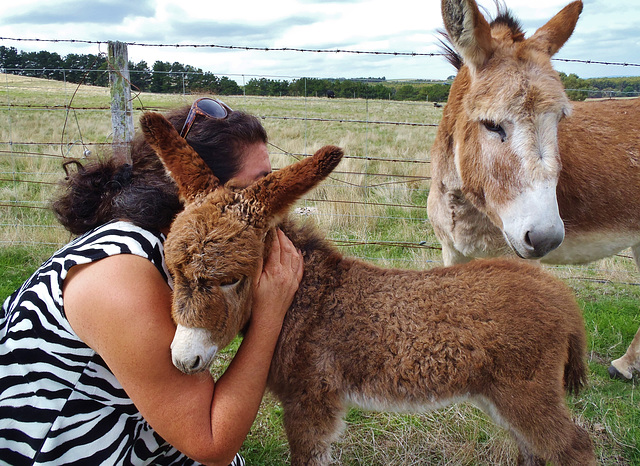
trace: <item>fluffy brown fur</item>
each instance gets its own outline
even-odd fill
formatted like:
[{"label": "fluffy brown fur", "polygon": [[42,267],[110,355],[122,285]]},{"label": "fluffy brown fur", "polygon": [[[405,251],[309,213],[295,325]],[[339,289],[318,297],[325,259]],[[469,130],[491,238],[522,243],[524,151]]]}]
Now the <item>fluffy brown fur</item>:
[{"label": "fluffy brown fur", "polygon": [[[558,75],[551,65],[551,58],[571,35],[582,9],[581,0],[569,4],[531,37],[525,39],[516,21],[505,11],[490,25],[478,12],[475,0],[442,0],[447,35],[453,47],[448,51],[460,68],[451,90],[431,153],[432,183],[428,200],[428,215],[442,246],[445,265],[465,262],[474,258],[516,253],[525,258],[541,258],[542,262],[557,264],[583,263],[607,257],[631,246],[636,263],[640,268],[640,210],[636,207],[640,200],[640,99],[574,103],[571,109]],[[504,223],[509,220],[499,213],[507,211],[512,215],[531,210],[536,202],[516,204],[518,197],[534,184],[556,186],[554,203],[548,205],[549,217],[554,216],[560,226],[555,235],[533,234],[546,226],[550,219],[539,217],[516,235]],[[610,372],[631,379],[633,369],[640,370],[640,330],[624,357],[613,362]],[[502,128],[501,139],[486,128]]]},{"label": "fluffy brown fur", "polygon": [[478,261],[465,265],[421,271],[383,269],[341,255],[317,237],[314,231],[286,223],[283,230],[305,254],[305,276],[285,321],[272,366],[269,387],[283,403],[285,425],[294,464],[326,464],[330,444],[340,432],[345,409],[352,404],[366,409],[416,411],[442,406],[450,402],[466,399],[476,403],[513,434],[524,458],[534,453],[557,464],[595,464],[588,435],[572,423],[564,402],[565,385],[576,392],[585,381],[583,321],[569,289],[535,267],[504,260]]},{"label": "fluffy brown fur", "polygon": [[[246,323],[250,310],[249,288],[267,235],[277,223],[303,253],[305,270],[298,292],[286,316],[271,367],[268,385],[283,404],[285,424],[293,465],[326,465],[330,459],[330,445],[341,432],[345,410],[351,405],[372,409],[418,411],[465,399],[476,403],[512,434],[520,449],[520,464],[543,464],[544,459],[565,465],[595,465],[592,444],[586,432],[573,423],[564,400],[566,390],[577,392],[585,383],[585,332],[581,313],[568,287],[535,266],[508,260],[490,260],[427,271],[385,269],[343,256],[311,226],[278,220],[298,197],[323,179],[338,163],[343,151],[328,145],[309,158],[272,174],[244,190],[235,192],[223,186],[189,204],[176,220],[165,245],[167,264],[175,280],[173,315],[179,326],[204,327],[211,333],[211,344],[222,348]],[[180,157],[189,165],[194,156],[183,143],[175,144],[178,134],[157,115],[147,114],[140,123],[173,174],[184,173],[173,166]],[[182,369],[207,370],[207,363],[195,367],[191,362],[179,365]],[[177,181],[181,188],[191,184],[188,177]]]}]

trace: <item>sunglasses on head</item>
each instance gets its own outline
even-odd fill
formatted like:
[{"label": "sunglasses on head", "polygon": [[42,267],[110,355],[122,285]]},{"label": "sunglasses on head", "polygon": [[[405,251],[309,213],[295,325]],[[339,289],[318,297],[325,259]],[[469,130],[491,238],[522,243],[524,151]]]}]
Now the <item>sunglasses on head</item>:
[{"label": "sunglasses on head", "polygon": [[197,115],[200,115],[211,118],[222,119],[227,118],[232,109],[221,101],[209,98],[200,98],[194,102],[190,109],[180,134],[181,138],[186,138],[186,137],[194,122]]}]

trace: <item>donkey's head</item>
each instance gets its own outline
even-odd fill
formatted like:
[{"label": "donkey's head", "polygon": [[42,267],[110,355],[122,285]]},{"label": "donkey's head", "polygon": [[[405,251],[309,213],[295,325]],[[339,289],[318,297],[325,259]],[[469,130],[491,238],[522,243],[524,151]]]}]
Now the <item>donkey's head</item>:
[{"label": "donkey's head", "polygon": [[454,153],[455,166],[465,196],[500,228],[509,244],[518,255],[527,258],[541,257],[560,245],[564,237],[564,226],[559,214],[556,196],[556,187],[561,167],[557,138],[558,124],[570,111],[570,105],[558,74],[551,65],[551,58],[572,34],[582,8],[582,2],[578,0],[568,5],[529,38],[525,37],[518,22],[506,11],[500,11],[496,19],[489,23],[480,12],[475,0],[442,0],[442,11],[448,37],[462,63],[450,94],[445,123],[440,130]]},{"label": "donkey's head", "polygon": [[171,346],[173,362],[183,372],[191,373],[207,369],[218,349],[225,347],[248,322],[251,310],[252,283],[257,274],[260,260],[265,254],[265,239],[289,208],[299,197],[319,183],[336,167],[342,156],[342,150],[334,146],[325,146],[312,157],[286,167],[243,189],[233,189],[233,180],[223,187],[199,156],[161,114],[147,113],[141,119],[141,126],[147,142],[153,147],[178,185],[186,207],[176,218],[165,243],[165,259],[174,282],[172,316],[177,325],[177,331]]}]

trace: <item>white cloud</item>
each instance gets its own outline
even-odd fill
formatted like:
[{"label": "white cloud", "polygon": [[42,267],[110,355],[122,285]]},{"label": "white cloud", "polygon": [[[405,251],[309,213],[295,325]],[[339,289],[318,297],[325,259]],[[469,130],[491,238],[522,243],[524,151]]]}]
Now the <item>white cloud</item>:
[{"label": "white cloud", "polygon": [[[26,0],[0,3],[0,37],[102,41],[115,40],[138,43],[223,45],[277,48],[331,49],[427,53],[438,51],[436,29],[442,27],[438,0],[349,0],[343,1],[285,0],[274,2],[259,0],[228,2],[162,0],[135,2],[128,0],[106,0],[90,2],[83,0]],[[130,60],[137,62],[144,60],[151,65],[157,60],[187,64],[223,75],[241,75],[342,77],[385,76],[389,78],[426,78],[443,79],[454,71],[441,57],[391,57],[385,55],[241,51],[207,47],[200,48],[147,47],[129,46]],[[635,6],[636,0],[619,0],[613,9],[608,0],[585,0],[585,7],[574,35],[556,57],[640,64],[640,13]],[[522,22],[529,36],[567,4],[567,0],[507,0],[507,5]],[[21,42],[2,40],[0,44],[30,51],[44,49],[64,55],[71,53],[96,53],[106,51],[106,45],[41,42]],[[640,67],[620,67],[563,63],[555,61],[556,68],[566,72],[575,72],[582,77],[614,75],[640,75]],[[480,1],[491,14],[496,13],[492,0]],[[76,5],[75,15],[60,15],[61,10]],[[85,9],[80,5],[90,5],[102,8]],[[132,7],[122,9],[123,2]]]}]

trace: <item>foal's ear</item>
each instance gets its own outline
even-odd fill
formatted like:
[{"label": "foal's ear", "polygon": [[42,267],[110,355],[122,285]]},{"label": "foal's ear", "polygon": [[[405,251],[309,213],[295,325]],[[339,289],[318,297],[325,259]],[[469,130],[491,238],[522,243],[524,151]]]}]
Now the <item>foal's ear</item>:
[{"label": "foal's ear", "polygon": [[338,147],[327,145],[318,150],[313,156],[285,167],[276,172],[272,172],[264,178],[251,185],[242,191],[243,199],[250,205],[257,205],[265,219],[282,214],[298,200],[301,196],[314,187],[330,174],[340,161],[343,155],[342,149]]},{"label": "foal's ear", "polygon": [[583,4],[581,0],[577,0],[565,7],[543,26],[537,30],[533,36],[526,40],[526,46],[535,48],[544,52],[552,56],[560,49],[573,33],[580,14],[583,8]]},{"label": "foal's ear", "polygon": [[196,151],[181,137],[170,122],[162,115],[158,113],[147,112],[140,119],[141,128],[144,134],[146,142],[155,150],[172,177],[178,184],[181,197],[187,202],[191,202],[195,197],[207,194],[220,186],[220,182]]},{"label": "foal's ear", "polygon": [[490,25],[481,13],[475,0],[442,0],[441,5],[444,24],[449,38],[456,51],[462,56],[463,62],[472,69],[477,69],[483,66],[491,57],[494,51],[494,47],[492,41]]}]

